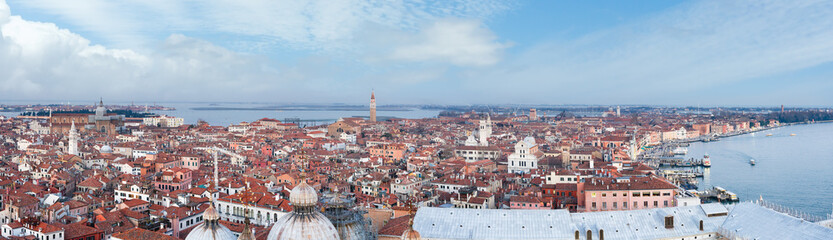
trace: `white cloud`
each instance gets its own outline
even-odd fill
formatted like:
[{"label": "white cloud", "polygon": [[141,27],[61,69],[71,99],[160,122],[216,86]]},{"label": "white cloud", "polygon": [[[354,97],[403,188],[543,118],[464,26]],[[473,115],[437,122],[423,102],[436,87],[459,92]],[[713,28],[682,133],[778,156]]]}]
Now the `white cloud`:
[{"label": "white cloud", "polygon": [[398,46],[392,53],[392,58],[399,60],[429,62],[446,62],[463,66],[481,66],[492,65],[498,62],[503,49],[510,44],[497,42],[497,36],[479,22],[471,20],[458,20],[446,19],[434,23],[430,26],[422,30],[418,36],[414,37],[415,41]]},{"label": "white cloud", "polygon": [[[719,102],[727,97],[717,96],[713,92],[744,82],[753,88],[755,79],[798,71],[833,61],[833,4],[826,1],[699,1],[681,5],[653,17],[572,39],[547,41],[526,49],[521,53],[503,61],[501,65],[488,71],[469,72],[465,79],[473,91],[487,92],[496,89],[509,93],[505,97],[533,102],[542,99],[556,103],[609,103],[613,102],[662,104],[677,103],[726,104]],[[775,102],[780,100],[764,98],[748,99],[749,103]],[[792,79],[785,79],[778,84],[788,85]],[[740,92],[748,88],[736,88]]]},{"label": "white cloud", "polygon": [[0,25],[2,25],[8,22],[8,18],[10,17],[10,9],[8,5],[6,4],[5,0],[0,0]]},{"label": "white cloud", "polygon": [[247,42],[253,47],[262,47],[264,42],[278,46],[286,46],[298,49],[315,50],[350,49],[358,31],[368,24],[381,25],[396,29],[413,30],[425,23],[448,17],[484,19],[504,11],[511,6],[511,2],[498,0],[472,1],[358,0],[313,1],[283,0],[259,0],[243,1],[229,0],[207,1],[172,1],[156,0],[150,1],[130,0],[120,1],[98,0],[66,1],[62,0],[18,0],[18,4],[59,16],[72,24],[102,37],[112,45],[134,47],[152,41],[146,35],[197,32],[229,35],[241,42]]},{"label": "white cloud", "polygon": [[[18,16],[11,16],[8,22],[0,26],[0,91],[5,99],[46,99],[65,100],[92,99],[98,96],[127,100],[131,99],[150,100],[212,99],[219,95],[226,99],[242,98],[252,94],[262,95],[275,90],[280,83],[278,75],[265,58],[236,53],[204,41],[180,35],[171,35],[159,46],[147,53],[140,53],[132,50],[107,48],[100,45],[91,45],[89,40],[51,23],[46,23],[27,21]],[[222,89],[227,90],[217,94],[208,94]]]}]

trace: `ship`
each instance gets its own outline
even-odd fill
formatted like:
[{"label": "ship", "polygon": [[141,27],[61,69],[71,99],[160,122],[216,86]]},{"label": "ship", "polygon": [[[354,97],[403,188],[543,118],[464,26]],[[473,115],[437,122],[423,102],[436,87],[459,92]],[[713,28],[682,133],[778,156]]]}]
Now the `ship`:
[{"label": "ship", "polygon": [[706,167],[710,167],[711,165],[710,157],[707,152],[704,156],[703,161],[703,166]]},{"label": "ship", "polygon": [[756,163],[755,159],[750,159],[749,162],[750,165],[754,166]]}]

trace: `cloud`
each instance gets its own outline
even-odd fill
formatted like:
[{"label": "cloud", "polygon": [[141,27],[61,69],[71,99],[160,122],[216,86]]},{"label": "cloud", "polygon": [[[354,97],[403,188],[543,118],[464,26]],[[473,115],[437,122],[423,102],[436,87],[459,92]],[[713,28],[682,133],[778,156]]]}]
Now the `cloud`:
[{"label": "cloud", "polygon": [[391,58],[398,60],[428,62],[445,62],[462,66],[480,66],[493,65],[499,61],[502,50],[510,44],[496,42],[497,36],[479,22],[471,20],[454,20],[446,19],[434,23],[430,26],[422,30],[412,43],[407,43],[397,47],[392,53]]},{"label": "cloud", "polygon": [[0,0],[0,25],[2,25],[9,21],[8,20],[10,16],[10,7],[6,4],[5,0]]},{"label": "cloud", "polygon": [[484,19],[505,11],[512,6],[512,2],[496,0],[476,1],[431,1],[345,0],[323,1],[271,0],[235,1],[231,0],[205,1],[127,1],[87,0],[82,4],[60,0],[21,0],[19,4],[28,8],[41,10],[49,14],[58,16],[72,24],[106,39],[108,44],[131,47],[154,41],[147,35],[168,35],[172,33],[210,33],[230,38],[243,48],[247,45],[254,49],[236,49],[240,50],[259,51],[269,48],[286,47],[307,50],[343,50],[351,48],[357,33],[369,24],[379,25],[402,30],[414,30],[426,23],[449,17]]},{"label": "cloud", "polygon": [[89,40],[65,29],[58,28],[55,24],[27,21],[18,16],[10,16],[8,22],[0,26],[0,89],[4,99],[42,99],[65,100],[93,99],[98,96],[121,99],[159,100],[210,99],[219,95],[206,93],[226,89],[234,89],[234,91],[223,91],[220,96],[226,99],[244,98],[251,94],[263,94],[273,90],[280,82],[279,76],[266,58],[237,53],[201,40],[176,34],[169,37],[148,53],[141,53],[127,49],[113,49],[91,44]]},{"label": "cloud", "polygon": [[[486,71],[471,71],[462,76],[474,91],[487,92],[497,89],[507,93],[505,98],[533,102],[547,101],[553,103],[585,103],[694,104],[698,103],[723,104],[724,97],[714,95],[715,90],[745,82],[753,86],[760,78],[800,71],[833,61],[833,19],[833,3],[825,1],[804,1],[800,3],[789,1],[699,1],[680,5],[659,14],[637,21],[571,39],[548,40],[527,48],[518,54],[504,60],[501,65]],[[773,102],[777,100],[767,98],[765,93],[760,93],[760,97],[743,104]],[[787,86],[798,78],[769,83]]]}]

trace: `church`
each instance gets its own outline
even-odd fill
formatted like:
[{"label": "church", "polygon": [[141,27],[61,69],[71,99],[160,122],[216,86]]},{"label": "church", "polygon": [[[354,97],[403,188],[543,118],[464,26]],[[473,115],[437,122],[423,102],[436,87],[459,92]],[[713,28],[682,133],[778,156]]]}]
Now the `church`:
[{"label": "church", "polygon": [[125,116],[112,113],[107,113],[107,109],[105,108],[102,100],[96,107],[94,114],[86,113],[60,113],[50,114],[49,120],[50,132],[55,133],[60,133],[65,134],[69,132],[74,124],[79,132],[97,132],[104,133],[108,135],[115,135],[116,133],[124,128]]},{"label": "church", "polygon": [[[322,202],[323,208],[319,208],[319,201],[318,192],[304,180],[290,191],[289,199],[292,205],[292,212],[278,219],[270,228],[266,240],[295,240],[308,239],[331,240],[373,240],[378,239],[370,223],[361,216],[361,212],[357,212],[351,208],[355,205],[337,194],[331,198],[327,198]],[[203,222],[188,234],[185,240],[251,240],[255,239],[247,218],[243,232],[237,237],[226,227],[219,223],[219,214],[212,204],[203,215]],[[414,229],[404,235],[402,239],[420,239],[418,234]]]}]

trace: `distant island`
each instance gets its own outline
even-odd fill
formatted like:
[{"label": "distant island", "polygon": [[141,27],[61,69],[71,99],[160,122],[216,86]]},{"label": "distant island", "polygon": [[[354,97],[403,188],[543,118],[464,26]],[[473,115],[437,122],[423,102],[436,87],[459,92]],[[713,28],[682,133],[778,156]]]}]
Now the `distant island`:
[{"label": "distant island", "polygon": [[[225,110],[234,110],[257,111],[368,111],[369,107],[360,105],[292,105],[290,106],[275,106],[253,107],[223,107],[219,106],[199,107],[190,108],[193,110],[202,111]],[[380,111],[413,111],[414,109],[409,107],[391,106],[380,106],[376,108]]]}]

